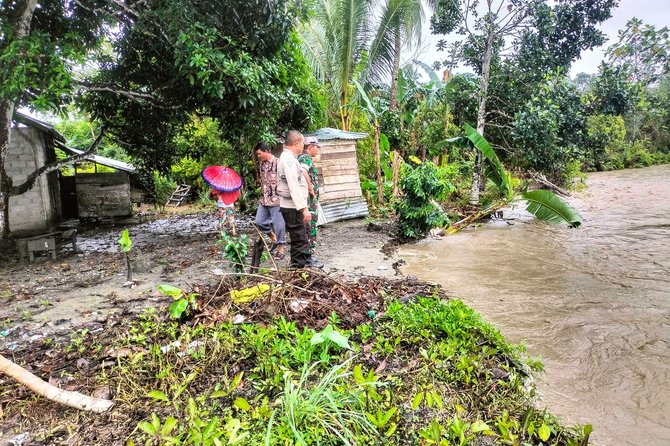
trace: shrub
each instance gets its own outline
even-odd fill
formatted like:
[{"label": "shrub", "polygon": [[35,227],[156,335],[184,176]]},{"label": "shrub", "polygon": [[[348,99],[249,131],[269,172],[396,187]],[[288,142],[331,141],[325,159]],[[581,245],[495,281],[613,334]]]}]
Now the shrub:
[{"label": "shrub", "polygon": [[621,116],[603,115],[595,115],[589,117],[587,121],[587,128],[589,149],[587,153],[587,162],[589,166],[597,170],[610,170],[623,168],[623,158],[624,140],[626,135],[625,122]]},{"label": "shrub", "polygon": [[587,175],[582,172],[582,165],[580,161],[575,160],[568,163],[563,173],[563,182],[568,188],[576,190],[583,190],[586,186],[585,180]]},{"label": "shrub", "polygon": [[442,226],[448,223],[448,219],[436,201],[441,199],[448,193],[454,190],[454,186],[441,174],[440,170],[432,162],[425,162],[414,168],[407,164],[403,166],[400,177],[399,186],[402,191],[402,197],[396,204],[396,210],[398,214],[401,233],[404,237],[415,238],[423,236],[433,227]]},{"label": "shrub", "polygon": [[153,177],[153,189],[154,206],[161,212],[163,212],[166,204],[172,193],[178,184],[168,176],[163,176],[155,170]]},{"label": "shrub", "polygon": [[623,163],[625,168],[635,167],[645,167],[653,164],[654,160],[651,154],[646,148],[651,146],[648,141],[642,140],[644,141],[637,141],[626,146],[623,155]]}]

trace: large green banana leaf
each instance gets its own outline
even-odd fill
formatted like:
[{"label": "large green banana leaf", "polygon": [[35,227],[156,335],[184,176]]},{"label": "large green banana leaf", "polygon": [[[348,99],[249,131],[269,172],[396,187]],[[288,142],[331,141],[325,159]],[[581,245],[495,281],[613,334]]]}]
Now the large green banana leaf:
[{"label": "large green banana leaf", "polygon": [[428,75],[431,81],[434,85],[436,88],[441,89],[442,87],[442,83],[439,77],[432,68],[423,62],[416,60],[412,61],[421,67]]},{"label": "large green banana leaf", "polygon": [[373,117],[377,117],[378,115],[377,111],[373,105],[369,97],[366,93],[364,89],[361,85],[357,80],[352,80],[365,104],[366,111]]},{"label": "large green banana leaf", "polygon": [[505,196],[510,201],[514,196],[514,192],[510,174],[505,169],[493,149],[485,138],[475,129],[467,124],[463,125],[467,137],[478,150],[483,154],[486,159],[486,177],[495,183],[499,189]]},{"label": "large green banana leaf", "polygon": [[581,223],[581,218],[577,211],[551,191],[545,190],[534,190],[522,194],[522,198],[528,201],[527,211],[533,214],[539,219],[555,224],[566,223],[573,227],[578,227]]}]

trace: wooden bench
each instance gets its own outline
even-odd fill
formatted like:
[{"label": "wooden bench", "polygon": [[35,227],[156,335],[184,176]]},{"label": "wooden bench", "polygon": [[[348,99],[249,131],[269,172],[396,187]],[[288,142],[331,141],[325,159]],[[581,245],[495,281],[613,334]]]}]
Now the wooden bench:
[{"label": "wooden bench", "polygon": [[50,252],[52,259],[56,260],[56,250],[61,247],[68,244],[72,244],[73,252],[77,253],[77,233],[76,229],[71,229],[65,231],[53,232],[30,237],[17,239],[18,250],[21,259],[28,257],[30,262],[34,262],[34,253],[39,252],[46,251]]}]

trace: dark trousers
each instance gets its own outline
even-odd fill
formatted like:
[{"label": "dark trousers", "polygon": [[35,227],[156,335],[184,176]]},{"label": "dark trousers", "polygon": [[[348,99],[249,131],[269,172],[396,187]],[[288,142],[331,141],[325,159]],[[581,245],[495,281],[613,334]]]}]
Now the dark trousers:
[{"label": "dark trousers", "polygon": [[309,256],[309,243],[302,214],[295,209],[281,207],[280,210],[285,223],[287,232],[289,233],[291,250],[290,251],[290,267],[295,268],[303,268]]}]

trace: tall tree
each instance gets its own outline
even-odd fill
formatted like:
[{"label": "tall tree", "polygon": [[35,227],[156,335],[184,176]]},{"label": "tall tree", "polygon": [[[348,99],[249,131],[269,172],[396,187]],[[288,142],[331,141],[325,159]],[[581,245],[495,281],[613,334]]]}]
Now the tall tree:
[{"label": "tall tree", "polygon": [[377,3],[370,0],[319,0],[309,22],[303,25],[300,32],[303,43],[303,51],[318,77],[326,86],[331,102],[331,114],[346,131],[350,128],[357,90],[352,85],[354,80],[362,83],[386,84],[391,79],[391,107],[397,109],[398,102],[397,91],[401,52],[416,43],[420,42],[422,21],[424,14],[421,2],[414,0],[387,0]]},{"label": "tall tree", "polygon": [[369,19],[372,12],[372,0],[321,0],[316,3],[311,20],[303,25],[300,30],[303,46],[303,52],[318,78],[325,84],[331,103],[335,106],[331,111],[341,123],[342,129],[349,130],[351,125],[352,97],[354,91],[351,87],[365,55],[371,35],[371,23]]},{"label": "tall tree", "polygon": [[[387,0],[382,6],[382,10],[375,36],[370,49],[371,58],[370,62],[376,69],[372,73],[386,75],[390,74],[391,79],[389,96],[390,96],[389,104],[391,111],[398,111],[398,81],[402,51],[415,45],[419,45],[421,41],[421,31],[425,15],[423,9],[422,2],[414,0]],[[374,77],[368,80],[374,82],[385,81]]]},{"label": "tall tree", "polygon": [[0,243],[9,238],[9,198],[24,193],[32,187],[38,177],[56,169],[59,164],[49,165],[35,171],[19,184],[15,184],[12,178],[7,174],[5,163],[11,141],[11,130],[14,113],[17,107],[24,106],[45,109],[56,107],[69,99],[73,86],[72,63],[82,62],[90,49],[96,46],[101,36],[102,19],[91,10],[105,11],[105,4],[96,0],[84,0],[80,2],[65,0],[48,0],[38,5],[37,0],[0,0]]},{"label": "tall tree", "polygon": [[[102,58],[99,73],[88,81],[91,85],[83,99],[83,105],[97,118],[108,125],[109,131],[124,144],[124,148],[151,168],[167,169],[175,149],[173,139],[190,119],[192,113],[218,119],[223,137],[239,147],[251,148],[250,140],[273,138],[275,134],[290,127],[306,128],[320,105],[314,94],[316,86],[292,28],[301,12],[293,0],[215,0],[208,2],[194,2],[189,0],[150,3],[151,9],[137,9],[133,26],[122,27],[122,38],[113,41],[114,55],[110,58]],[[122,94],[132,89],[134,94]]]},{"label": "tall tree", "polygon": [[[531,10],[527,2],[523,1],[491,0],[486,0],[483,14],[479,11],[477,0],[438,0],[435,15],[432,22],[433,31],[438,34],[447,34],[458,28],[458,33],[464,36],[465,40],[464,49],[464,54],[475,67],[480,75],[478,97],[478,109],[476,127],[477,132],[483,136],[485,132],[488,92],[491,73],[491,65],[495,55],[494,46],[500,47],[502,42],[520,27],[528,16]],[[478,150],[475,154],[475,165],[473,173],[470,202],[476,205],[479,201],[482,155]]]},{"label": "tall tree", "polygon": [[[492,71],[503,58],[515,57],[517,66],[525,68],[516,74],[523,74],[524,81],[529,81],[528,72],[535,82],[540,82],[547,71],[561,66],[566,68],[584,50],[602,44],[604,36],[595,26],[610,16],[611,9],[617,4],[617,0],[576,0],[568,2],[560,2],[552,6],[548,0],[485,0],[481,6],[477,0],[437,0],[435,14],[431,22],[433,34],[449,34],[455,30],[465,38],[460,45],[462,59],[476,70],[479,75],[478,108],[476,131],[484,136],[489,113],[488,105]],[[481,183],[481,154],[477,151],[470,200],[473,204],[478,202]],[[440,42],[438,47],[445,48],[444,42]],[[506,118],[512,119],[513,113]]]},{"label": "tall tree", "polygon": [[609,63],[622,68],[630,73],[630,80],[640,83],[646,86],[656,82],[665,74],[670,72],[670,32],[667,26],[657,30],[654,26],[645,23],[634,17],[626,23],[626,27],[618,32],[619,40],[607,49],[606,56]]}]

